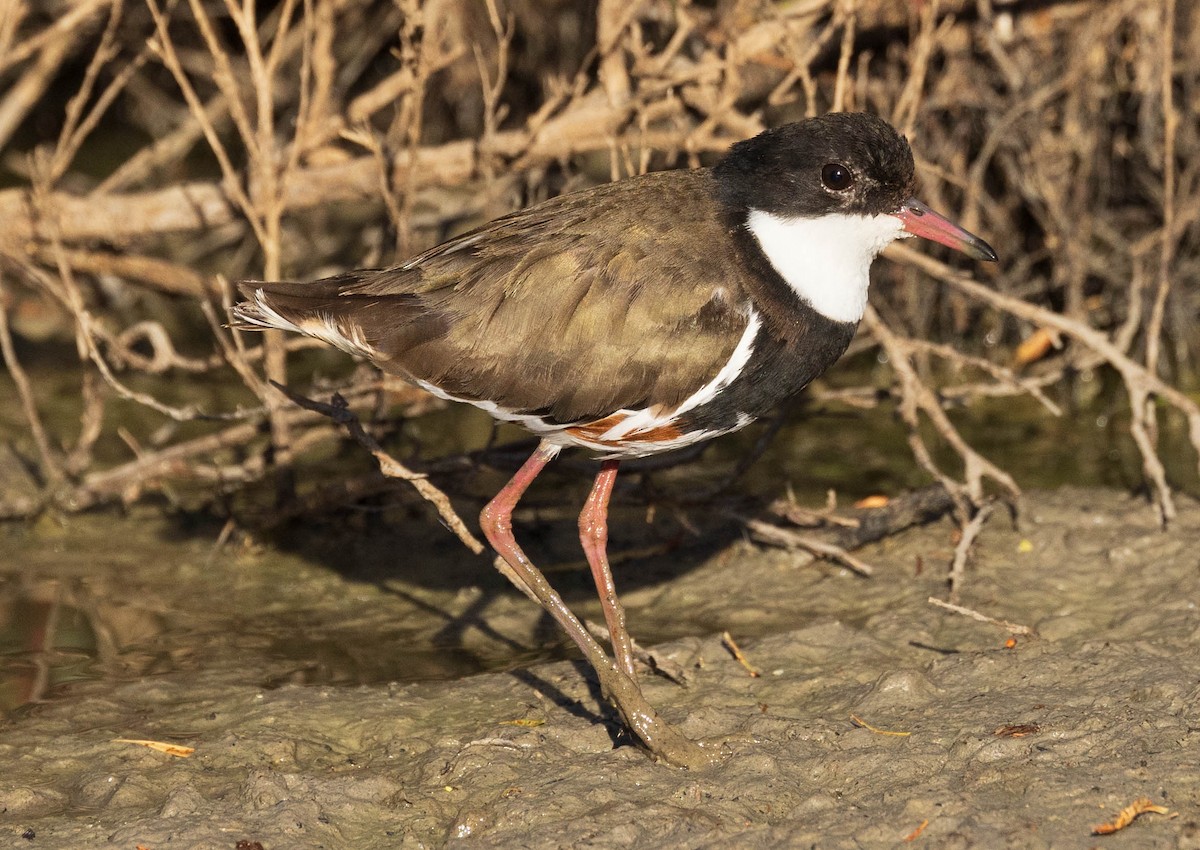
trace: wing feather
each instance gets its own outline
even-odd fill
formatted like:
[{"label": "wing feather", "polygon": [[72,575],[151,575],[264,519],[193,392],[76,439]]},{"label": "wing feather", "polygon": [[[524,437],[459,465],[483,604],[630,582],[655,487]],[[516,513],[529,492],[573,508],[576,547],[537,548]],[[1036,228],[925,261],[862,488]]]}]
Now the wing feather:
[{"label": "wing feather", "polygon": [[[562,423],[596,420],[619,409],[674,408],[709,381],[729,359],[748,321],[749,306],[742,269],[734,252],[716,250],[727,237],[707,170],[667,172],[615,183],[558,198],[499,219],[391,269],[356,271],[312,283],[242,284],[242,291],[263,301],[300,331],[318,319],[366,342],[383,369],[429,383],[456,397],[490,401],[513,412],[538,414]],[[663,209],[668,197],[678,202],[677,209]]]}]

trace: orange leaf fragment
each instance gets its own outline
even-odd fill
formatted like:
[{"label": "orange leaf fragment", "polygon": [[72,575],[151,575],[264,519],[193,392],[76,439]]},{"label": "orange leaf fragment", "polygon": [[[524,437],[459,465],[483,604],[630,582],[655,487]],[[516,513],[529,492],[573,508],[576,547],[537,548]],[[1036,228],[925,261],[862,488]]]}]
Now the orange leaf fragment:
[{"label": "orange leaf fragment", "polygon": [[141,746],[169,755],[180,758],[185,758],[190,756],[195,752],[195,748],[163,742],[151,740],[137,739],[127,739],[120,738],[112,740],[115,743],[123,743]]},{"label": "orange leaf fragment", "polygon": [[889,505],[889,497],[885,495],[877,494],[865,497],[854,503],[854,507],[862,509],[871,508],[880,508]]},{"label": "orange leaf fragment", "polygon": [[925,818],[911,833],[904,837],[903,841],[910,843],[918,839],[929,823],[929,819]]},{"label": "orange leaf fragment", "polygon": [[1121,810],[1113,820],[1093,827],[1092,835],[1101,835],[1114,833],[1128,826],[1140,815],[1147,812],[1165,815],[1169,815],[1169,810],[1165,807],[1154,804],[1149,798],[1143,797],[1135,800],[1128,806]]},{"label": "orange leaf fragment", "polygon": [[1013,356],[1013,363],[1017,366],[1024,366],[1041,359],[1049,352],[1051,348],[1058,347],[1061,343],[1056,332],[1046,328],[1038,328],[1027,338],[1018,345]]}]

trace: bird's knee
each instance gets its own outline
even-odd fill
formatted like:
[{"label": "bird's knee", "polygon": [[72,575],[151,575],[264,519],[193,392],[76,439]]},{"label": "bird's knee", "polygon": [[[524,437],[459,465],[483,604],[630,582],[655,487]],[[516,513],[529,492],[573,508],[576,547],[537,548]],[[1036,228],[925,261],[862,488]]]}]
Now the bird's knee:
[{"label": "bird's knee", "polygon": [[607,544],[608,534],[607,523],[589,513],[585,512],[580,515],[578,525],[581,540],[585,540],[601,546]]},{"label": "bird's knee", "polygon": [[511,516],[493,503],[489,502],[481,511],[479,517],[480,526],[486,537],[491,540],[511,534]]}]

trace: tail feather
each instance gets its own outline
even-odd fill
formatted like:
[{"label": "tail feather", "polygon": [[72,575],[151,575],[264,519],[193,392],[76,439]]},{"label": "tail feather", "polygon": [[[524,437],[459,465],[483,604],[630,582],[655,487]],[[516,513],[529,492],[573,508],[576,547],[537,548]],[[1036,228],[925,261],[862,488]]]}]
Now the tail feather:
[{"label": "tail feather", "polygon": [[262,290],[254,288],[251,282],[238,282],[237,286],[242,296],[247,299],[234,304],[230,312],[231,320],[228,326],[238,330],[249,331],[259,331],[275,327],[260,301]]},{"label": "tail feather", "polygon": [[339,301],[335,291],[331,293],[328,286],[290,282],[270,282],[244,281],[236,284],[245,299],[233,306],[231,327],[241,330],[254,331],[277,329],[298,333],[319,339],[349,353],[370,358],[378,358],[381,352],[368,341],[362,325],[344,313],[345,300]]}]

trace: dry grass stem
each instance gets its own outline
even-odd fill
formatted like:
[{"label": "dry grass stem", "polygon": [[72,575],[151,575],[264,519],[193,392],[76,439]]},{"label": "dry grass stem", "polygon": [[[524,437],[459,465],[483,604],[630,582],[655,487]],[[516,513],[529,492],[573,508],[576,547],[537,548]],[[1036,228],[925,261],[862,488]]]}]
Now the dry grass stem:
[{"label": "dry grass stem", "polygon": [[761,672],[753,665],[749,661],[729,631],[723,631],[721,638],[722,644],[742,667],[746,669],[751,678],[757,678],[761,677]]},{"label": "dry grass stem", "polygon": [[849,716],[852,723],[858,728],[862,728],[874,734],[893,737],[909,737],[912,733],[908,731],[901,731],[885,730],[868,723],[852,712]]}]

